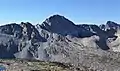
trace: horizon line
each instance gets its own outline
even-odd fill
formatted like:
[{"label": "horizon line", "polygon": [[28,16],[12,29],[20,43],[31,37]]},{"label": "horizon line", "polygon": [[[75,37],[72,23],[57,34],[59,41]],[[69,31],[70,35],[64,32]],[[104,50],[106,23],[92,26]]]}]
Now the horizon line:
[{"label": "horizon line", "polygon": [[[1,23],[0,21],[0,26],[8,24],[17,23],[15,24],[20,24],[22,22],[26,22],[24,23],[28,22],[32,24],[33,25],[42,24],[42,21],[41,23],[39,22],[35,22],[23,21],[15,21],[17,22],[13,21],[15,22],[7,22]],[[79,22],[76,23],[72,22],[76,25],[84,24],[95,25],[100,25],[100,23],[94,23],[90,22],[81,22],[77,23]],[[107,24],[105,23],[101,23],[102,24]],[[118,22],[117,24],[119,24]],[[113,20],[113,22],[114,22],[114,21]],[[115,23],[116,23],[116,22],[115,21]]]}]

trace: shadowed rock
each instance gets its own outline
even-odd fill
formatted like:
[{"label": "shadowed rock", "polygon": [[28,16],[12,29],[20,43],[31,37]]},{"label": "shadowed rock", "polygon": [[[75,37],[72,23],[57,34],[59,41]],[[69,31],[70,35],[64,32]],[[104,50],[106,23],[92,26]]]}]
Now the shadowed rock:
[{"label": "shadowed rock", "polygon": [[[120,58],[119,54],[120,50],[119,51],[120,42],[119,44],[120,38],[119,32],[120,34],[119,24],[109,21],[104,25],[96,26],[98,25],[86,25],[88,24],[75,25],[74,23],[67,19],[63,16],[57,15],[53,15],[45,20],[41,25],[39,24],[35,26],[28,22],[24,23],[24,22],[19,23],[21,24],[14,24],[16,23],[0,26],[0,58],[15,58],[32,59],[57,62],[65,63],[69,63],[79,67],[81,65],[82,65],[88,68],[92,68],[96,70],[101,71],[101,69],[104,69],[104,71],[112,71],[119,70],[119,60],[115,61],[117,60],[115,58],[119,59]],[[113,70],[115,68],[113,67],[114,59],[116,64],[115,63],[116,68],[117,69]],[[117,51],[119,52],[114,52]]]}]

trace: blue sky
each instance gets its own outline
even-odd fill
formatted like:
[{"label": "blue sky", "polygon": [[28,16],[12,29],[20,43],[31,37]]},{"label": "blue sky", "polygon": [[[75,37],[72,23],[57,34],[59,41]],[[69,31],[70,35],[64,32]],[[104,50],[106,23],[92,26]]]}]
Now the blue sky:
[{"label": "blue sky", "polygon": [[24,22],[28,21],[35,24],[40,23],[45,20],[45,18],[49,16],[57,13],[63,15],[67,18],[71,20],[75,23],[89,23],[100,24],[105,23],[109,20],[114,21],[119,23],[120,21],[120,0],[0,0],[0,24],[8,23],[13,22],[19,22],[24,21]]}]

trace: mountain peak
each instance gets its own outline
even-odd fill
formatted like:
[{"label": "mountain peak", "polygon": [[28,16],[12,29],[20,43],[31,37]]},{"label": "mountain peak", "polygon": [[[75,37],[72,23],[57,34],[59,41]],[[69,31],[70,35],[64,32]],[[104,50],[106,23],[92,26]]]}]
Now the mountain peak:
[{"label": "mountain peak", "polygon": [[76,27],[74,23],[63,16],[57,14],[52,16],[51,16],[44,21],[41,26],[43,30],[44,29],[48,31],[53,33],[57,33],[63,35],[67,35],[68,33],[71,34],[69,33],[75,31]]},{"label": "mountain peak", "polygon": [[116,29],[120,27],[120,25],[112,21],[107,21],[106,26],[107,29]]},{"label": "mountain peak", "polygon": [[[57,14],[53,15],[46,19],[47,20],[51,21],[52,22],[53,21],[57,23],[57,25],[59,21],[59,24],[62,24],[61,21],[63,22],[64,20],[64,22],[68,22],[72,24],[74,24],[74,23],[65,17],[61,15]],[[64,23],[64,24],[65,24],[66,23]]]},{"label": "mountain peak", "polygon": [[60,18],[64,17],[64,16],[57,14],[50,16],[49,19],[52,18]]},{"label": "mountain peak", "polygon": [[112,25],[110,26],[114,25],[116,25],[118,24],[112,21],[107,21],[106,25]]}]

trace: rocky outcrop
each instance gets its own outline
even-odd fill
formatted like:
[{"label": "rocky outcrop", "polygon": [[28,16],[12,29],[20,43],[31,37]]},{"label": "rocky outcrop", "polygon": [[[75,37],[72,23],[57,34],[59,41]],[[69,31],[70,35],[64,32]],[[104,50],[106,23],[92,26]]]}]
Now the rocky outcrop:
[{"label": "rocky outcrop", "polygon": [[70,35],[74,37],[85,37],[93,34],[83,28],[79,27],[78,27],[72,22],[67,19],[63,16],[58,15],[54,15],[44,21],[41,26],[41,28],[46,30],[52,33],[56,33],[64,36]]},{"label": "rocky outcrop", "polygon": [[34,27],[36,26],[34,26],[28,22],[26,23],[21,22],[20,26],[19,24],[10,24],[2,26],[0,26],[0,34],[1,32],[0,37],[0,41],[1,41],[0,43],[1,47],[0,45],[1,50],[1,54],[0,58],[16,58],[14,57],[23,58],[29,58],[27,57],[31,56],[31,58],[35,58],[34,57],[32,53],[35,53],[34,49],[35,51],[35,47],[37,51],[37,47],[40,45],[36,43],[41,42],[47,41],[39,34],[39,33],[37,29]]},{"label": "rocky outcrop", "polygon": [[34,59],[48,61],[52,61],[64,63],[69,63],[77,67],[80,67],[80,65],[84,66],[88,68],[99,71],[113,71],[120,70],[119,67],[120,67],[118,63],[119,63],[119,57],[120,59],[119,53],[120,55],[119,44],[120,37],[119,34],[119,24],[109,21],[104,25],[96,26],[98,25],[86,25],[88,24],[75,25],[74,23],[67,19],[63,16],[58,15],[54,15],[49,18],[46,19],[42,24],[38,24],[34,26],[31,23],[27,22],[26,23],[22,22],[19,24],[14,24],[16,23],[0,26],[0,58],[17,58],[30,59]]}]

